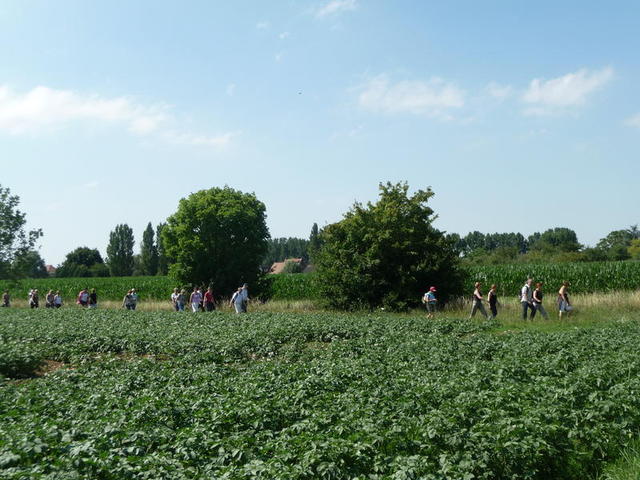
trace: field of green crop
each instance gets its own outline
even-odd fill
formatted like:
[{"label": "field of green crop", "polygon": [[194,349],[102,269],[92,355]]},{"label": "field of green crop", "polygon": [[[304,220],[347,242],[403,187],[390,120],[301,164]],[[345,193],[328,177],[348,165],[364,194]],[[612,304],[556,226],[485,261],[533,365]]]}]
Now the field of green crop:
[{"label": "field of green crop", "polygon": [[495,324],[452,320],[428,322],[422,317],[385,315],[287,314],[249,314],[242,317],[217,313],[193,315],[95,310],[40,311],[1,310],[0,319],[0,384],[0,478],[205,479],[587,479],[634,437],[640,429],[640,324],[637,319],[613,321],[587,329],[568,329],[551,333],[506,331]]}]

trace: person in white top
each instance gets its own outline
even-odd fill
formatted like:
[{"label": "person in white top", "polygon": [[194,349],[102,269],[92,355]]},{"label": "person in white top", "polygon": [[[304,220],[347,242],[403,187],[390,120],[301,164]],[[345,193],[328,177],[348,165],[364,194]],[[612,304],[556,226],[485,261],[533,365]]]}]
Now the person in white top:
[{"label": "person in white top", "polygon": [[241,287],[239,287],[230,300],[230,304],[234,306],[235,310],[238,314],[247,312],[248,292],[248,286],[246,283]]},{"label": "person in white top", "polygon": [[179,290],[178,288],[174,288],[173,292],[171,295],[171,301],[175,311],[179,311],[178,300],[179,294]]},{"label": "person in white top", "polygon": [[533,293],[532,286],[533,280],[532,278],[528,278],[524,286],[522,287],[520,300],[522,308],[522,316],[523,320],[527,320],[527,311],[531,310],[530,318],[533,319],[535,315],[535,306],[533,302]]}]

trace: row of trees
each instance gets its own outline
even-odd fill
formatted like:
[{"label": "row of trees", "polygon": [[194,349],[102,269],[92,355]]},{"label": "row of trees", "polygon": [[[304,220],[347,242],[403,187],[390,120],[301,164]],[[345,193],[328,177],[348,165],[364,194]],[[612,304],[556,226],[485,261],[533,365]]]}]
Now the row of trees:
[{"label": "row of trees", "polygon": [[101,257],[99,250],[86,247],[80,247],[67,254],[65,260],[57,269],[56,276],[61,277],[92,277],[115,276],[127,276],[166,275],[168,271],[168,266],[161,238],[161,233],[165,224],[161,223],[154,229],[150,222],[143,233],[139,254],[134,254],[135,240],[133,230],[126,224],[118,224],[110,234],[106,260]]},{"label": "row of trees", "polygon": [[601,261],[608,260],[615,260],[640,259],[638,252],[640,248],[640,231],[636,225],[629,228],[611,232],[594,247],[585,247],[579,243],[576,232],[568,228],[560,227],[547,230],[541,233],[537,232],[527,237],[519,233],[500,233],[486,234],[476,231],[470,233],[462,238],[456,234],[449,235],[464,262],[474,264],[489,264],[523,262]]}]

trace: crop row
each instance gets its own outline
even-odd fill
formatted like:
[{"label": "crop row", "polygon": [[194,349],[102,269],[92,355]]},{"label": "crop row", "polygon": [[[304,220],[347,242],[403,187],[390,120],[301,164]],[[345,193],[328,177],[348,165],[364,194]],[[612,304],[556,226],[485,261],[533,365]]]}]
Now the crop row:
[{"label": "crop row", "polygon": [[[571,282],[573,293],[584,293],[623,290],[631,290],[640,288],[640,262],[593,262],[589,263],[523,264],[466,267],[465,271],[469,285],[476,281],[481,281],[487,284],[497,284],[501,295],[516,295],[528,276],[544,282],[548,289],[553,290],[566,280]],[[0,280],[0,290],[9,289],[17,301],[26,301],[28,291],[32,288],[38,288],[42,294],[50,289],[59,290],[67,301],[74,298],[83,287],[96,288],[100,299],[107,300],[121,300],[129,288],[136,288],[143,299],[167,300],[173,288],[177,286],[174,281],[166,276],[151,277],[66,278],[31,279],[22,280],[15,284]],[[263,297],[279,300],[298,300],[315,299],[319,296],[314,274],[282,274],[267,276],[262,286]],[[225,297],[227,292],[215,292]]]},{"label": "crop row", "polygon": [[28,311],[13,311],[0,324],[0,343],[15,345],[16,356],[27,354],[30,346],[39,346],[44,354],[74,365],[34,381],[0,383],[0,467],[3,478],[72,478],[381,479],[587,479],[640,428],[640,351],[636,348],[640,325],[630,322],[605,327],[554,333],[492,334],[492,323],[481,325],[463,321],[426,322],[420,318],[387,315],[251,314],[243,318],[221,314],[186,317],[171,313],[96,311],[49,312],[36,316]]}]

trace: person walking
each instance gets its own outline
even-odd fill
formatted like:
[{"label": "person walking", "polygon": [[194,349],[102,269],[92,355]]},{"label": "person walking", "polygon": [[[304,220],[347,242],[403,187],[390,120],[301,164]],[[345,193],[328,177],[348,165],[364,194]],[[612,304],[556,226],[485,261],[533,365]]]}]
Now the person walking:
[{"label": "person walking", "polygon": [[437,299],[435,294],[437,290],[435,286],[431,286],[428,292],[424,294],[422,301],[425,305],[427,312],[427,319],[433,319],[436,311],[437,305]]},{"label": "person walking", "polygon": [[563,313],[566,313],[568,317],[573,309],[573,308],[570,302],[569,297],[568,289],[570,285],[569,281],[564,281],[558,293],[558,300],[559,318],[561,321],[563,317]]},{"label": "person walking", "polygon": [[531,319],[533,319],[538,311],[542,315],[545,320],[549,319],[548,315],[543,305],[543,299],[544,293],[543,295],[542,287],[543,283],[538,281],[532,295],[532,299],[534,307],[531,315]]},{"label": "person walking", "polygon": [[45,297],[45,308],[54,308],[54,298],[55,296],[52,290],[49,290]]},{"label": "person walking", "polygon": [[63,301],[59,291],[56,291],[54,298],[54,307],[57,309],[62,307]]},{"label": "person walking", "polygon": [[493,283],[488,293],[487,302],[488,302],[491,313],[490,319],[496,318],[498,314],[497,306],[499,305],[497,291],[497,285]]},{"label": "person walking", "polygon": [[132,294],[132,290],[129,290],[124,297],[122,306],[128,310],[135,310],[135,306],[133,306]]},{"label": "person walking", "polygon": [[190,300],[189,300],[191,304],[193,313],[197,313],[200,309],[200,307],[202,300],[202,295],[198,287],[194,287],[193,291],[190,296]]},{"label": "person walking", "polygon": [[39,296],[38,291],[37,289],[33,289],[30,293],[29,298],[29,304],[30,308],[38,308],[39,306]]},{"label": "person walking", "polygon": [[83,307],[87,307],[88,305],[89,295],[88,288],[83,288],[79,293],[77,299],[77,304]]},{"label": "person walking", "polygon": [[9,308],[10,306],[10,295],[8,290],[5,290],[2,297],[2,307]]},{"label": "person walking", "polygon": [[171,302],[173,307],[176,312],[179,311],[178,306],[179,289],[177,287],[173,289],[173,291],[170,296]]},{"label": "person walking", "polygon": [[533,279],[529,277],[524,285],[521,290],[520,300],[522,308],[522,316],[523,320],[527,320],[527,314],[528,310],[531,310],[530,318],[533,319],[535,315],[535,307],[533,303],[533,294],[532,287]]},{"label": "person walking", "polygon": [[88,298],[88,307],[91,309],[95,309],[97,308],[98,300],[97,294],[95,288],[92,288]]},{"label": "person walking", "polygon": [[480,281],[474,284],[474,291],[472,297],[472,307],[469,319],[473,318],[478,310],[487,320],[488,316],[484,307],[483,303],[483,296],[480,289],[481,285]]},{"label": "person walking", "polygon": [[177,302],[177,311],[183,312],[185,308],[186,300],[186,293],[185,289],[181,289],[179,295],[178,293]]},{"label": "person walking", "polygon": [[211,286],[210,285],[204,295],[204,303],[205,311],[210,312],[215,310],[215,300],[213,294],[213,290]]},{"label": "person walking", "polygon": [[230,303],[234,307],[237,314],[246,313],[246,308],[244,305],[244,294],[243,287],[239,287],[234,293],[231,298]]},{"label": "person walking", "polygon": [[136,310],[137,305],[139,298],[135,288],[132,288],[131,291],[131,310]]}]

